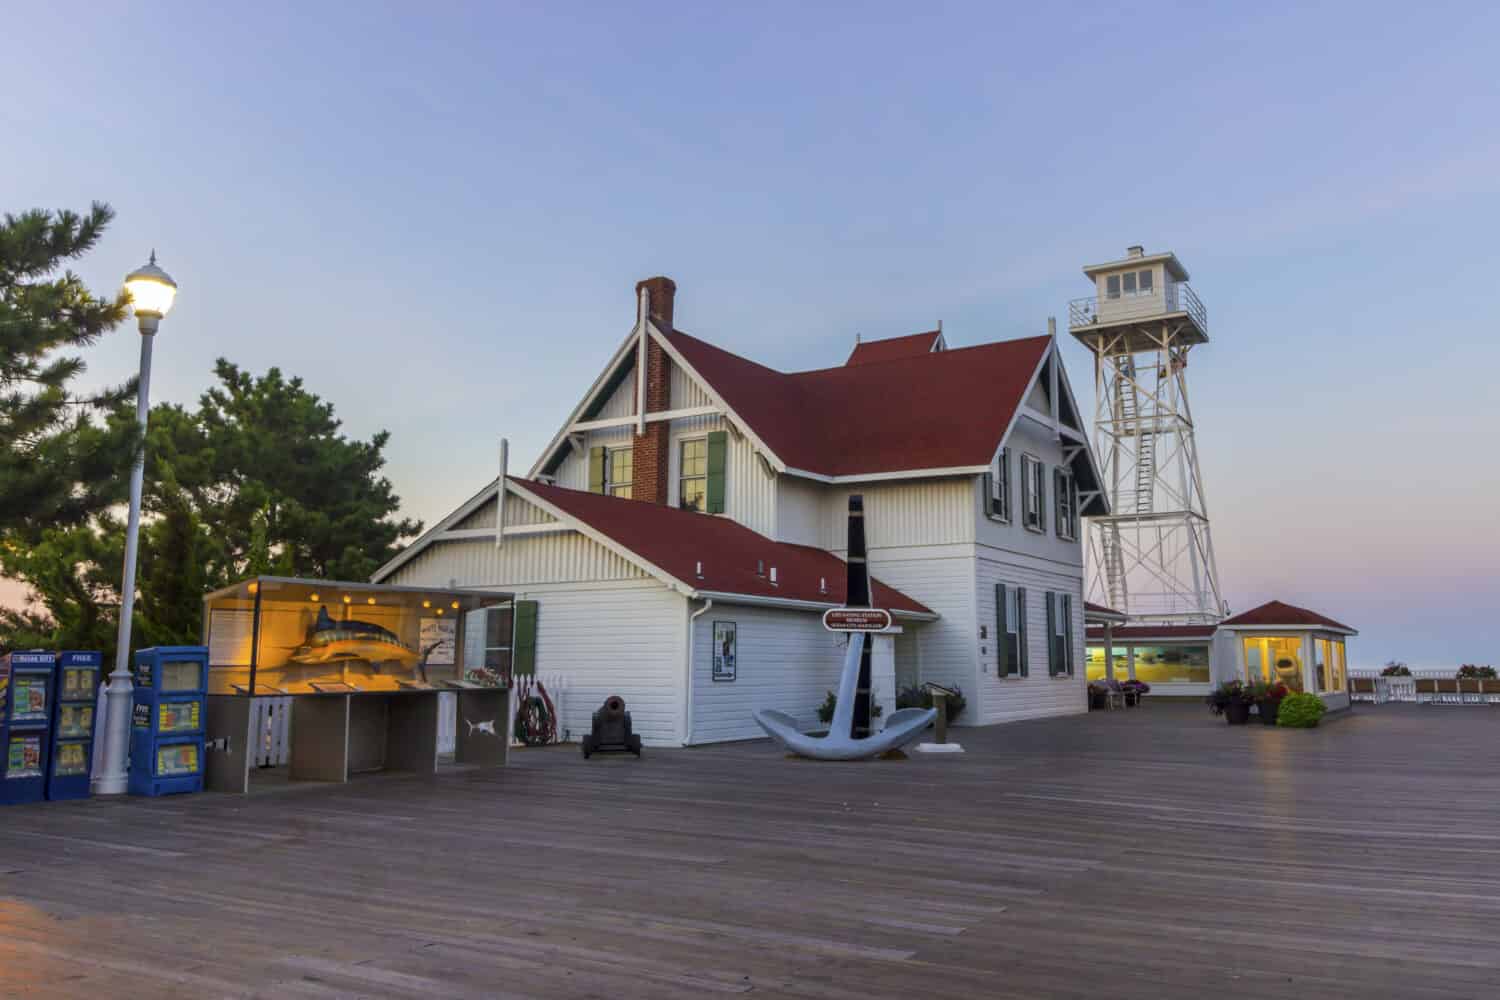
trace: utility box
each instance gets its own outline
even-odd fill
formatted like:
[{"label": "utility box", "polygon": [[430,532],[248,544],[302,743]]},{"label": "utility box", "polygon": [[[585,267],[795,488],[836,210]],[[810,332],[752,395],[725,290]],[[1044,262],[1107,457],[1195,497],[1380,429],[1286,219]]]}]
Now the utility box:
[{"label": "utility box", "polygon": [[135,657],[130,769],[127,788],[131,794],[151,796],[202,791],[203,783],[204,731],[208,653],[205,646],[152,647],[138,651]]}]

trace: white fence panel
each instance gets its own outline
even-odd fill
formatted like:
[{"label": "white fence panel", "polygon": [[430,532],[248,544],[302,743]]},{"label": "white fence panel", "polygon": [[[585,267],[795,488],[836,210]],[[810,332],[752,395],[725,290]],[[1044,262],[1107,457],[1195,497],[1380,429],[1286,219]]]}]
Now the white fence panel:
[{"label": "white fence panel", "polygon": [[293,701],[292,697],[258,697],[252,699],[250,730],[255,744],[251,749],[253,767],[279,767],[289,763],[290,724]]},{"label": "white fence panel", "polygon": [[451,755],[456,753],[457,704],[457,692],[444,691],[438,693],[438,754],[443,755]]}]

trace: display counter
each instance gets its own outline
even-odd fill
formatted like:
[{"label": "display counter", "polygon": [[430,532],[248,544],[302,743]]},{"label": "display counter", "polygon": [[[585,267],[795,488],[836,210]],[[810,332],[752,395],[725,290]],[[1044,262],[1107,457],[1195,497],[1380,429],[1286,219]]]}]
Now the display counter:
[{"label": "display counter", "polygon": [[378,771],[433,773],[439,765],[439,694],[452,691],[458,703],[455,762],[495,765],[507,762],[511,714],[509,688],[513,616],[511,596],[259,576],[205,598],[205,640],[210,652],[206,776],[209,789],[240,793],[250,791],[264,767],[258,767],[268,701],[290,717],[286,761],[276,761],[274,780],[347,782],[354,775]]}]

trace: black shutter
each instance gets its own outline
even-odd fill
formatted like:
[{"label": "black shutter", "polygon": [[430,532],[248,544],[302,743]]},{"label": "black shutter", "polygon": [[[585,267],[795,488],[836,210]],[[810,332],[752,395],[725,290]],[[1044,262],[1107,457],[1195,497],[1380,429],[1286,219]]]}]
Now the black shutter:
[{"label": "black shutter", "polygon": [[1062,599],[1062,607],[1064,630],[1064,655],[1065,671],[1068,676],[1074,676],[1075,672],[1071,594],[1063,594]]},{"label": "black shutter", "polygon": [[1025,677],[1029,675],[1029,659],[1028,636],[1026,605],[1026,588],[1017,588],[1017,605],[1019,660],[1019,675]]},{"label": "black shutter", "polygon": [[983,493],[982,508],[986,515],[993,516],[997,513],[995,507],[993,483],[993,473],[985,473],[982,477],[981,485]]},{"label": "black shutter", "polygon": [[1038,521],[1037,528],[1044,533],[1047,527],[1046,522],[1046,503],[1047,495],[1045,487],[1045,467],[1043,463],[1037,461],[1033,467],[1033,473],[1035,480],[1038,499],[1037,510]]},{"label": "black shutter", "polygon": [[1055,505],[1055,521],[1054,530],[1059,537],[1063,537],[1066,530],[1064,503],[1064,485],[1062,469],[1058,467],[1053,470],[1054,501]]},{"label": "black shutter", "polygon": [[1005,520],[1010,521],[1012,514],[1010,482],[1011,484],[1009,448],[1001,449],[1000,458],[1000,465],[1001,487],[1000,491],[1001,513]]},{"label": "black shutter", "polygon": [[1049,676],[1057,676],[1061,671],[1062,664],[1058,655],[1056,632],[1056,599],[1057,595],[1052,592],[1046,592],[1046,606],[1048,665]]},{"label": "black shutter", "polygon": [[1010,653],[1006,598],[1006,586],[998,582],[995,586],[996,617],[997,677],[1007,676],[1015,666]]}]

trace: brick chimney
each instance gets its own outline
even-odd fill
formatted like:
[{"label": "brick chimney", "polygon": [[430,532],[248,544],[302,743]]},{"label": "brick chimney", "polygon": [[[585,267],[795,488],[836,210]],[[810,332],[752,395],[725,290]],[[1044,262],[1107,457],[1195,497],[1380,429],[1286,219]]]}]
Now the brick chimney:
[{"label": "brick chimney", "polygon": [[[646,423],[644,432],[633,439],[633,499],[660,504],[668,503],[668,473],[670,456],[669,422]],[[648,339],[646,349],[644,413],[670,410],[671,360],[655,339]],[[643,289],[648,293],[648,312],[652,324],[664,334],[671,334],[676,285],[670,278],[659,276],[639,281],[636,287],[637,301]]]}]

